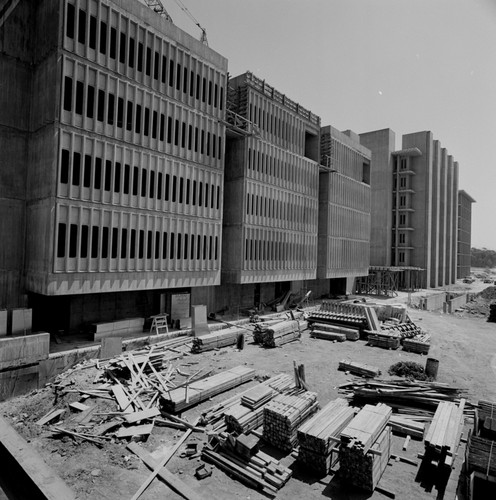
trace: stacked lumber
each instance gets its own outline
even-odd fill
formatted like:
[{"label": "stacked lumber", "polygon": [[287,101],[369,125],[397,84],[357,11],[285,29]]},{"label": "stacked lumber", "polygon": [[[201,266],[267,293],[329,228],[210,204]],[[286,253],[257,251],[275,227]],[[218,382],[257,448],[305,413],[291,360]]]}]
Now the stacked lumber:
[{"label": "stacked lumber", "polygon": [[[202,415],[202,425],[212,425],[214,431],[220,431],[224,426],[225,413],[231,408],[237,405],[240,405],[242,396],[252,390],[252,387],[243,392],[217,404],[205,411]],[[267,386],[271,388],[275,391],[275,394],[285,392],[294,387],[294,382],[293,378],[286,374],[279,374],[258,384],[262,386]]]},{"label": "stacked lumber", "polygon": [[241,404],[249,409],[254,410],[258,408],[266,403],[273,397],[274,391],[270,386],[261,384],[254,387],[245,393],[241,397]]},{"label": "stacked lumber", "polygon": [[311,333],[311,337],[326,340],[334,341],[343,342],[347,340],[346,334],[345,333],[341,333],[329,331],[325,331],[313,328]]},{"label": "stacked lumber", "polygon": [[451,401],[458,402],[463,391],[461,389],[441,383],[432,382],[410,381],[402,379],[393,380],[376,380],[360,381],[343,384],[339,388],[340,392],[345,394],[357,404],[383,402],[396,409],[400,409],[404,412],[412,408],[416,408],[415,413],[418,414],[417,408],[421,408],[429,412],[434,413],[440,401]]},{"label": "stacked lumber", "polygon": [[163,407],[166,411],[179,412],[185,409],[208,399],[215,395],[242,384],[254,378],[256,372],[252,369],[244,366],[238,366],[234,368],[192,383],[188,385],[171,390],[166,394],[162,394],[161,401]]},{"label": "stacked lumber", "polygon": [[306,330],[308,325],[306,321],[290,320],[274,324],[267,328],[263,335],[261,343],[266,347],[277,347],[293,341],[299,339],[302,331]]},{"label": "stacked lumber", "polygon": [[312,311],[307,319],[309,323],[324,323],[338,325],[350,326],[356,329],[363,329],[367,327],[367,320],[363,314],[355,314],[343,312],[333,312],[321,310],[319,311]]},{"label": "stacked lumber", "polygon": [[434,458],[438,461],[439,465],[445,465],[451,467],[459,444],[464,423],[463,411],[464,411],[465,400],[462,399],[459,406],[452,402],[443,401],[439,403],[430,426],[424,439],[425,449],[425,456],[431,460]]},{"label": "stacked lumber", "polygon": [[404,338],[403,343],[403,350],[416,353],[423,354],[428,354],[430,347],[430,335],[423,333],[415,336],[411,338]]},{"label": "stacked lumber", "polygon": [[475,472],[481,474],[480,478],[496,482],[496,442],[479,436],[472,435],[469,438],[467,443],[466,464],[467,474],[469,475]]},{"label": "stacked lumber", "polygon": [[263,423],[264,406],[252,410],[241,404],[235,404],[226,411],[224,417],[227,430],[231,432],[240,433],[248,433],[260,427]]},{"label": "stacked lumber", "polygon": [[390,417],[389,424],[394,434],[405,435],[418,439],[423,439],[425,431],[425,423],[422,422],[407,415],[400,415],[394,414]]},{"label": "stacked lumber", "polygon": [[496,418],[496,402],[491,402],[487,400],[479,400],[476,407],[475,412],[475,428],[476,434],[481,435],[487,434],[488,438],[492,433],[493,422]]},{"label": "stacked lumber", "polygon": [[232,345],[236,345],[239,334],[244,334],[245,330],[237,327],[232,327],[230,328],[226,328],[212,332],[208,334],[193,338],[191,352],[195,353],[199,353]]},{"label": "stacked lumber", "polygon": [[369,345],[386,349],[398,349],[400,345],[401,337],[398,333],[385,331],[373,331],[368,334],[368,345]]},{"label": "stacked lumber", "polygon": [[327,475],[337,459],[341,432],[354,417],[354,409],[348,406],[347,400],[340,398],[330,402],[320,411],[312,417],[299,428],[297,433],[299,446],[298,458],[298,462],[307,468],[320,475]]},{"label": "stacked lumber", "polygon": [[231,476],[251,487],[261,491],[266,495],[273,498],[281,488],[288,482],[292,475],[292,471],[283,465],[277,460],[267,454],[260,451],[249,457],[239,454],[239,448],[236,440],[229,435],[219,434],[220,444],[214,449],[209,446],[204,447],[202,453],[202,459],[217,466]]},{"label": "stacked lumber", "polygon": [[340,325],[335,325],[327,323],[312,323],[312,336],[315,331],[326,332],[330,332],[342,334],[345,334],[347,340],[355,341],[359,339],[360,337],[359,329],[351,327],[347,327]]},{"label": "stacked lumber", "polygon": [[424,333],[422,329],[412,322],[407,323],[402,323],[395,325],[390,325],[386,327],[383,326],[381,330],[386,331],[393,333],[399,333],[402,339],[408,338],[412,338],[416,336]]},{"label": "stacked lumber", "polygon": [[263,422],[263,437],[265,441],[284,451],[289,451],[297,444],[297,429],[303,422],[317,411],[319,407],[317,399],[317,394],[313,392],[308,391],[297,394],[289,395],[280,395],[276,397],[264,407]]},{"label": "stacked lumber", "polygon": [[342,444],[339,451],[339,459],[340,467],[339,472],[340,478],[343,482],[368,491],[373,491],[377,486],[387,466],[391,453],[391,428],[385,427],[371,446],[367,452],[353,446],[346,446]]},{"label": "stacked lumber", "polygon": [[353,374],[365,377],[375,377],[381,374],[380,370],[376,367],[369,365],[361,363],[350,361],[343,360],[339,362],[338,369],[342,371],[349,372]]},{"label": "stacked lumber", "polygon": [[258,344],[261,344],[265,333],[268,328],[285,320],[281,318],[266,320],[255,322],[253,325],[254,328],[253,333],[253,341]]}]

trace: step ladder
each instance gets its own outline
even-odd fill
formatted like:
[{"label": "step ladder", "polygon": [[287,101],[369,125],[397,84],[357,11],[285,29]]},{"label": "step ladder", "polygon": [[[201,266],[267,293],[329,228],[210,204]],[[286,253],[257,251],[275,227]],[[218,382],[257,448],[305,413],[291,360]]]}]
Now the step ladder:
[{"label": "step ladder", "polygon": [[168,314],[163,314],[153,316],[153,320],[151,325],[150,332],[151,334],[155,334],[157,335],[163,333],[169,333],[168,330],[168,320],[167,322]]}]

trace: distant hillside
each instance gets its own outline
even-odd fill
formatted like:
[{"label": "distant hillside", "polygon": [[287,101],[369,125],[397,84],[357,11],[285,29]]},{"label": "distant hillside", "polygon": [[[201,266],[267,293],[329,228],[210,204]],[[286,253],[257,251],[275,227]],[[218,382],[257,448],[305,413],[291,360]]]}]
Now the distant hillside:
[{"label": "distant hillside", "polygon": [[473,267],[492,268],[496,267],[496,251],[486,249],[486,248],[481,249],[473,248],[471,250],[471,266]]}]

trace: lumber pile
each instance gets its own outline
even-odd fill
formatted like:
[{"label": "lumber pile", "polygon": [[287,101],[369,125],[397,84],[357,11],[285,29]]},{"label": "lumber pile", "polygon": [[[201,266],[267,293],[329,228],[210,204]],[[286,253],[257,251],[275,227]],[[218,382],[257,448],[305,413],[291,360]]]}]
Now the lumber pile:
[{"label": "lumber pile", "polygon": [[487,400],[479,400],[475,409],[475,414],[474,427],[476,435],[477,435],[491,439],[496,440],[496,402],[491,402]]},{"label": "lumber pile", "polygon": [[389,424],[394,434],[405,435],[409,436],[413,438],[422,440],[424,436],[425,430],[425,424],[414,417],[407,415],[400,415],[394,414],[390,416]]},{"label": "lumber pile", "polygon": [[[466,472],[468,476],[474,475],[480,479],[494,483],[496,482],[496,442],[479,436],[472,435],[468,438],[465,464],[466,468]],[[474,499],[473,494],[469,498]]]},{"label": "lumber pile", "polygon": [[253,369],[243,366],[237,366],[237,367],[224,371],[220,373],[189,384],[185,386],[170,390],[167,394],[163,394],[161,398],[162,407],[167,411],[170,411],[175,413],[206,400],[217,394],[221,393],[246,382],[253,379],[256,373]]},{"label": "lumber pile", "polygon": [[398,349],[400,346],[401,337],[398,333],[385,331],[370,331],[370,334],[368,331],[368,345],[382,348],[387,349]]},{"label": "lumber pile", "polygon": [[410,321],[411,322],[397,324],[393,325],[383,326],[381,331],[387,331],[391,333],[396,333],[400,335],[402,339],[408,338],[412,338],[418,335],[422,335],[424,333],[423,330],[414,323]]},{"label": "lumber pile", "polygon": [[340,479],[346,483],[372,492],[377,485],[388,463],[391,452],[391,429],[387,427],[392,411],[389,406],[380,403],[374,406],[366,404],[355,417],[341,433],[341,446],[339,451],[340,471]]},{"label": "lumber pile", "polygon": [[[254,388],[250,388],[243,392],[217,404],[205,411],[202,415],[201,425],[211,425],[214,432],[220,432],[225,426],[224,420],[226,412],[227,412],[232,408],[241,404],[241,398],[246,394],[250,392]],[[278,374],[259,384],[260,386],[269,387],[275,391],[274,394],[283,393],[294,387],[294,382],[293,378],[286,374]]]},{"label": "lumber pile", "polygon": [[424,333],[413,336],[412,338],[404,338],[403,343],[403,350],[416,353],[423,354],[428,354],[430,347],[430,335]]},{"label": "lumber pile", "polygon": [[430,426],[424,439],[425,449],[425,457],[432,461],[434,459],[441,465],[445,465],[451,467],[459,444],[464,423],[463,411],[464,411],[465,400],[462,399],[459,406],[452,402],[443,401],[439,403]]},{"label": "lumber pile", "polygon": [[354,409],[348,406],[347,401],[341,398],[337,398],[329,403],[300,427],[297,432],[299,447],[298,458],[298,462],[305,467],[320,475],[328,475],[332,466],[337,462],[340,439],[340,433],[348,424],[354,416]]},{"label": "lumber pile", "polygon": [[277,323],[268,327],[264,332],[260,343],[265,347],[278,347],[298,339],[301,337],[301,332],[307,329],[308,325],[306,321],[292,320],[289,320]]},{"label": "lumber pile", "polygon": [[323,310],[318,311],[312,311],[307,319],[309,323],[322,323],[338,325],[342,325],[348,327],[350,326],[359,330],[367,328],[367,320],[363,314],[356,314],[344,312],[334,312]]},{"label": "lumber pile", "polygon": [[406,412],[411,409],[415,409],[415,414],[419,413],[419,409],[425,409],[427,414],[435,412],[438,405],[441,401],[448,401],[459,402],[463,392],[461,389],[441,383],[431,382],[411,381],[402,379],[394,380],[376,380],[358,381],[344,384],[339,387],[340,392],[345,394],[357,404],[383,402],[396,409]]},{"label": "lumber pile", "polygon": [[215,331],[208,334],[192,338],[192,345],[191,352],[195,353],[199,353],[228,346],[236,345],[237,341],[239,335],[245,333],[244,329],[235,327],[231,327]]},{"label": "lumber pile", "polygon": [[[235,478],[248,486],[260,491],[269,497],[273,498],[282,487],[288,482],[292,475],[292,470],[284,466],[277,460],[262,451],[257,451],[253,455],[247,456],[244,451],[240,454],[240,450],[244,446],[239,444],[239,437],[235,438],[231,435],[227,433],[222,433],[217,438],[219,443],[213,443],[203,448],[202,455],[202,459],[215,465],[229,475]],[[250,447],[252,451],[257,448]]]},{"label": "lumber pile", "polygon": [[343,342],[347,340],[346,334],[337,332],[319,330],[314,328],[311,333],[311,337],[326,340],[334,341]]},{"label": "lumber pile", "polygon": [[339,362],[338,370],[347,372],[364,377],[375,377],[381,374],[380,370],[376,367],[369,365],[361,363],[350,361],[343,360]]},{"label": "lumber pile", "polygon": [[276,397],[264,407],[263,422],[263,437],[265,441],[284,451],[289,451],[297,444],[297,429],[302,423],[317,411],[319,407],[316,393],[308,391],[302,392],[298,394],[286,395],[280,395]]},{"label": "lumber pile", "polygon": [[[314,323],[311,325],[312,329],[312,336],[318,336],[314,334],[316,331],[321,332],[328,332],[341,334],[345,335],[346,340],[356,341],[360,338],[359,329],[351,327],[346,327],[341,325],[337,325],[322,323]],[[317,338],[322,338],[321,336]]]}]

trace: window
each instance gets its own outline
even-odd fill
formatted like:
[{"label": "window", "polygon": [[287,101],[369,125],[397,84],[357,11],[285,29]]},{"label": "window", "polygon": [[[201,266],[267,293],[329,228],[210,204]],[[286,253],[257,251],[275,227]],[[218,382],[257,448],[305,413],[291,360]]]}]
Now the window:
[{"label": "window", "polygon": [[121,167],[121,163],[116,161],[114,171],[114,192],[119,193],[120,191]]},{"label": "window", "polygon": [[101,54],[106,54],[107,34],[107,24],[101,20],[100,25],[100,37],[99,50]]},{"label": "window", "polygon": [[151,76],[151,66],[152,56],[152,52],[150,47],[147,47],[146,50],[146,67],[145,71],[147,76]]},{"label": "window", "polygon": [[61,159],[60,170],[60,182],[63,184],[68,184],[69,178],[69,172],[70,154],[68,150],[64,149],[62,149]]},{"label": "window", "polygon": [[66,28],[66,36],[73,39],[74,37],[75,12],[75,8],[73,4],[67,3],[67,7]]},{"label": "window", "polygon": [[138,42],[138,53],[137,66],[137,70],[141,72],[143,69],[143,44],[140,42]]},{"label": "window", "polygon": [[144,230],[140,230],[139,233],[139,242],[138,257],[139,259],[143,259],[144,255],[144,239],[145,235],[144,234]]},{"label": "window", "polygon": [[76,113],[81,115],[83,114],[84,90],[84,86],[83,82],[77,81],[76,84],[76,96],[75,111]]},{"label": "window", "polygon": [[400,214],[399,219],[399,224],[401,225],[405,225],[406,223],[406,214]]},{"label": "window", "polygon": [[69,111],[71,111],[72,107],[72,82],[73,82],[72,78],[71,78],[67,76],[64,79],[64,110]]},{"label": "window", "polygon": [[400,187],[401,187],[405,188],[406,186],[406,177],[400,177]]},{"label": "window", "polygon": [[69,245],[69,258],[73,258],[77,257],[77,225],[75,224],[70,224]]},{"label": "window", "polygon": [[92,162],[92,158],[90,155],[86,154],[84,160],[83,186],[86,188],[90,188],[91,186],[91,176]]},{"label": "window", "polygon": [[117,114],[117,127],[122,128],[123,126],[124,103],[124,102],[123,98],[119,97],[118,99]]},{"label": "window", "polygon": [[90,15],[89,32],[89,47],[92,49],[96,49],[96,37],[97,21],[96,17]]},{"label": "window", "polygon": [[129,57],[128,64],[130,68],[134,68],[135,46],[135,41],[134,39],[130,37],[129,40]]},{"label": "window", "polygon": [[74,152],[73,157],[72,178],[72,184],[75,186],[79,186],[80,182],[80,176],[81,154],[77,152]]},{"label": "window", "polygon": [[155,171],[150,171],[150,177],[149,192],[149,196],[150,198],[154,198],[155,188]]},{"label": "window", "polygon": [[123,228],[121,234],[121,248],[120,257],[122,258],[126,258],[127,252],[127,229]]},{"label": "window", "polygon": [[144,135],[148,137],[149,133],[149,129],[150,113],[150,109],[146,107],[144,109]]},{"label": "window", "polygon": [[96,159],[95,157],[95,170],[94,185],[94,189],[101,189],[101,185],[102,165],[102,159],[97,157]]},{"label": "window", "polygon": [[82,225],[81,228],[81,234],[80,253],[80,257],[83,258],[87,258],[88,256],[88,244],[89,226],[87,225]]},{"label": "window", "polygon": [[134,229],[131,230],[130,245],[130,258],[133,259],[135,258],[136,252],[136,230]]},{"label": "window", "polygon": [[93,226],[92,229],[91,253],[91,258],[97,258],[98,256],[99,236],[99,229],[97,226]]},{"label": "window", "polygon": [[400,233],[399,236],[399,242],[400,244],[404,244],[406,239],[404,233]]},{"label": "window", "polygon": [[146,197],[146,193],[147,177],[147,171],[144,169],[142,169],[141,184],[141,195],[142,197]]},{"label": "window", "polygon": [[86,43],[86,13],[83,9],[79,9],[78,31],[78,42],[84,44]]},{"label": "window", "polygon": [[148,231],[147,234],[147,259],[151,259],[152,257],[152,241],[153,235],[152,231]]},{"label": "window", "polygon": [[104,121],[105,105],[105,94],[103,90],[98,90],[98,103],[97,116],[97,120],[102,122]]},{"label": "window", "polygon": [[132,131],[133,123],[133,104],[131,101],[127,101],[127,105],[126,122],[126,128],[128,131]]},{"label": "window", "polygon": [[129,164],[125,164],[124,169],[124,180],[123,193],[125,194],[129,194],[130,182],[130,166]]},{"label": "window", "polygon": [[126,36],[125,34],[121,32],[120,35],[119,59],[119,63],[125,64],[126,60]]},{"label": "window", "polygon": [[159,57],[159,53],[155,51],[154,54],[154,73],[153,78],[156,80],[158,80],[159,76],[159,62],[160,58]]},{"label": "window", "polygon": [[106,160],[105,165],[105,169],[104,190],[107,191],[111,191],[111,187],[112,169],[112,164],[110,160]]},{"label": "window", "polygon": [[141,105],[137,105],[136,108],[135,127],[135,132],[139,134],[140,132],[141,134]]},{"label": "window", "polygon": [[94,103],[95,89],[93,86],[89,85],[88,84],[87,91],[86,116],[89,118],[93,118],[94,116]]},{"label": "window", "polygon": [[65,253],[66,231],[66,224],[64,223],[59,223],[58,226],[58,230],[57,251],[57,258],[61,258],[65,257]]},{"label": "window", "polygon": [[108,109],[107,122],[110,126],[114,124],[114,114],[115,98],[114,94],[109,93],[108,96]]},{"label": "window", "polygon": [[110,33],[110,58],[115,59],[116,57],[116,51],[117,37],[117,33],[116,29],[112,27]]}]

